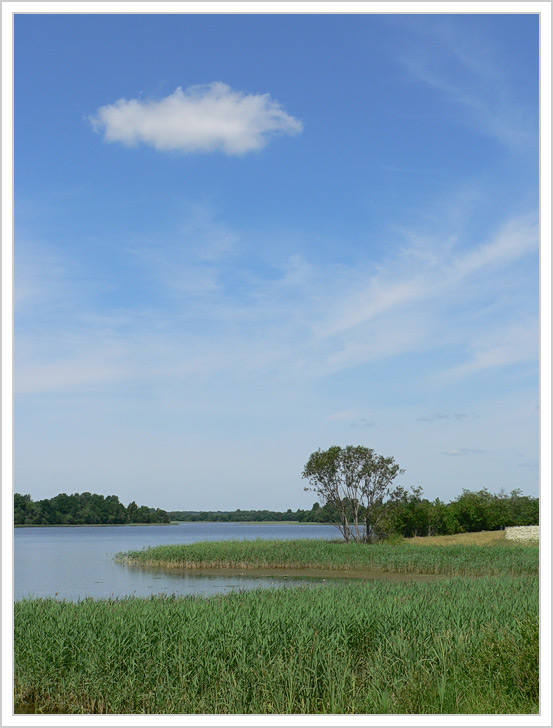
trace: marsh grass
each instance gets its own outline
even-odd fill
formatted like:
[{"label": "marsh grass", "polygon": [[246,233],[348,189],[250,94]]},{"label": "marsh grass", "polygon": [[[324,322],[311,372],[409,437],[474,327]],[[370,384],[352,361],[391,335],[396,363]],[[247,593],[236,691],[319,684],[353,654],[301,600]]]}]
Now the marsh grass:
[{"label": "marsh grass", "polygon": [[432,581],[393,581],[335,582],[308,588],[261,590],[214,597],[157,597],[72,603],[53,600],[25,600],[15,603],[15,680],[16,712],[72,713],[297,714],[538,713],[538,547],[515,545],[436,544],[431,548],[407,542],[371,546],[324,541],[300,540],[283,542],[235,541],[160,547],[119,555],[121,561],[138,566],[205,568],[299,568],[337,572],[356,571],[451,575]]},{"label": "marsh grass", "polygon": [[355,571],[458,575],[537,575],[539,547],[535,546],[508,546],[460,544],[436,545],[432,548],[406,542],[372,545],[310,539],[283,541],[258,540],[203,542],[193,544],[160,546],[116,555],[119,562],[140,566],[154,566],[167,568],[204,569],[208,568],[269,569],[351,570]]},{"label": "marsh grass", "polygon": [[458,578],[425,583],[353,583],[323,587],[241,592],[215,597],[157,597],[72,603],[53,600],[26,600],[15,603],[15,676],[16,708],[19,712],[216,714],[397,713],[536,713],[538,709],[538,582],[535,577]]}]

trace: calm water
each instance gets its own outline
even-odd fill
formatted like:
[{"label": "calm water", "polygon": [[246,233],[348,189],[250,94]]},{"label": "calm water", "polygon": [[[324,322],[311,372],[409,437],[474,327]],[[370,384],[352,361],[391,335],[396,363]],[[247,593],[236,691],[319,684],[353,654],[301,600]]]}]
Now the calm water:
[{"label": "calm water", "polygon": [[321,580],[289,577],[249,577],[245,575],[215,576],[144,571],[113,562],[115,553],[161,544],[190,543],[207,540],[258,539],[336,538],[339,534],[333,526],[301,525],[276,525],[225,523],[186,523],[172,526],[61,527],[16,528],[14,532],[14,598],[18,600],[29,596],[76,600],[88,597],[98,598],[121,597],[130,595],[143,596],[154,594],[213,594],[239,589],[297,585]]}]

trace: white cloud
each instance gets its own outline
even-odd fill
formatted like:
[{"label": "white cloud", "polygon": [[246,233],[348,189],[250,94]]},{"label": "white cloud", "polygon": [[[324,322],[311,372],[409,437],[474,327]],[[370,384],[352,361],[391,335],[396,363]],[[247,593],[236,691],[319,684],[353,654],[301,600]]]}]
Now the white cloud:
[{"label": "white cloud", "polygon": [[132,146],[142,142],[162,151],[177,150],[186,153],[220,151],[230,155],[239,155],[263,148],[271,135],[277,133],[296,134],[302,131],[303,123],[285,112],[277,101],[271,99],[270,94],[248,94],[233,90],[225,83],[215,82],[210,84],[193,86],[183,90],[179,86],[174,93],[158,101],[153,100],[121,99],[113,104],[100,107],[90,120],[95,130],[103,131],[105,140]]}]

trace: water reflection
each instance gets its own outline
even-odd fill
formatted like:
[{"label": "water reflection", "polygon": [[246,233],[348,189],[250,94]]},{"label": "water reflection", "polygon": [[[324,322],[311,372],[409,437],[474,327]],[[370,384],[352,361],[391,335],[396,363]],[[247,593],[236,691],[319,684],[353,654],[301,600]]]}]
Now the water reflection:
[{"label": "water reflection", "polygon": [[208,595],[238,590],[250,590],[260,588],[269,588],[282,587],[286,588],[324,583],[327,579],[321,575],[291,575],[269,570],[255,570],[240,571],[228,569],[181,569],[177,568],[165,569],[159,567],[122,564],[116,562],[116,566],[129,572],[135,587],[134,593],[139,596],[157,593],[188,595]]}]

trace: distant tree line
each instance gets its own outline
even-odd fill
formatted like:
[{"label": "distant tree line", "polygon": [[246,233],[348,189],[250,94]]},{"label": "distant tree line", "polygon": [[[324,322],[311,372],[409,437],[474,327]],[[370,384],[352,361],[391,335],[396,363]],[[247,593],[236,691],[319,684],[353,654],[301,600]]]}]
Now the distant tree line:
[{"label": "distant tree line", "polygon": [[133,500],[126,508],[119,500],[117,496],[111,495],[105,496],[86,492],[69,495],[62,493],[53,498],[33,501],[30,495],[23,495],[16,493],[14,497],[14,525],[80,525],[146,523],[170,523],[170,517],[166,511],[145,506],[138,506]]},{"label": "distant tree line", "polygon": [[328,505],[322,507],[315,502],[310,510],[299,509],[293,512],[290,508],[286,511],[258,510],[245,510],[237,509],[233,511],[169,511],[170,520],[189,522],[247,522],[290,521],[316,523],[333,523],[336,517],[334,509]]},{"label": "distant tree line", "polygon": [[[485,488],[478,491],[463,489],[462,494],[447,504],[438,498],[431,501],[423,497],[422,488],[412,488],[408,491],[399,485],[390,493],[389,497],[375,508],[375,519],[380,537],[399,535],[406,537],[433,535],[442,535],[491,530],[499,530],[508,526],[539,525],[539,498],[522,495],[522,490],[514,490],[509,494],[503,491],[493,494]],[[337,508],[328,503],[321,506],[317,501],[310,510],[283,511],[259,510],[213,511],[169,511],[170,520],[192,522],[295,521],[299,523],[316,523],[336,525],[340,523],[340,515]],[[344,507],[353,516],[352,503],[345,502]]]},{"label": "distant tree line", "polygon": [[[29,495],[14,494],[14,524],[19,525],[80,525],[142,523],[167,523],[171,521],[202,522],[273,522],[285,521],[339,525],[344,515],[351,524],[355,517],[355,504],[345,498],[340,509],[328,501],[322,505],[316,501],[310,510],[303,509],[282,511],[262,510],[208,511],[166,511],[137,505],[133,500],[126,508],[115,495],[105,496],[87,493],[68,495],[63,493],[51,498],[34,502]],[[438,499],[431,501],[423,497],[422,488],[406,489],[398,485],[387,497],[374,505],[371,516],[375,525],[374,530],[380,539],[392,535],[410,536],[441,535],[502,529],[508,526],[539,525],[539,498],[523,495],[521,490],[513,490],[509,495],[502,490],[497,494],[490,493],[486,488],[476,491],[465,490],[448,504]],[[362,508],[357,508],[358,516],[362,522],[365,514]]]}]

